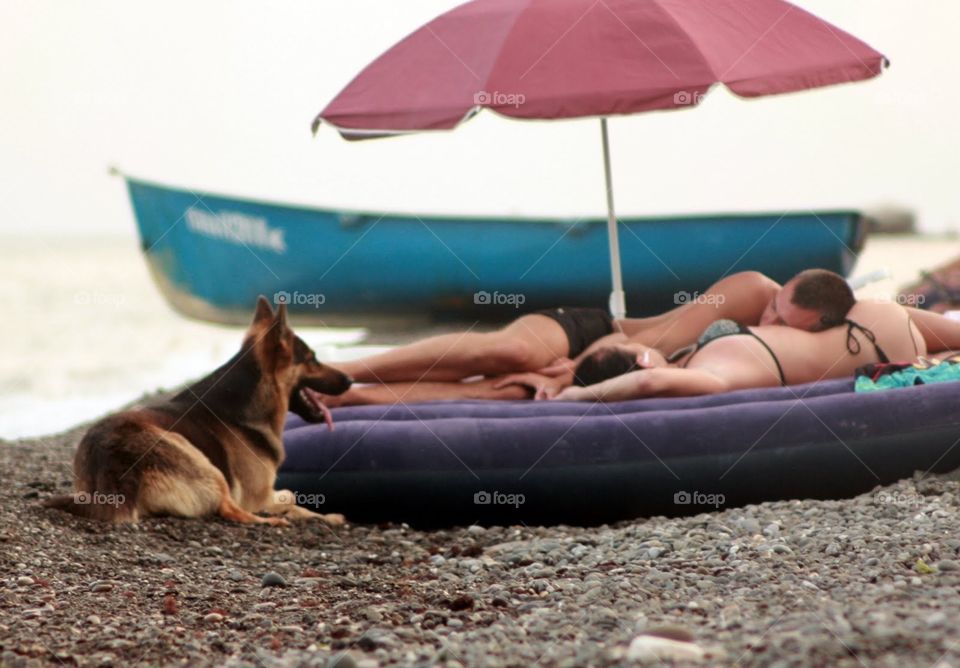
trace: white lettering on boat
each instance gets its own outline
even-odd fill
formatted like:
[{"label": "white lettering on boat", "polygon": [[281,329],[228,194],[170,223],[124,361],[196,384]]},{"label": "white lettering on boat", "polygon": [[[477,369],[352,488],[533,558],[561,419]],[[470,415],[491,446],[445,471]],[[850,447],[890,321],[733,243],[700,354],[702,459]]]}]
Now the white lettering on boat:
[{"label": "white lettering on boat", "polygon": [[281,254],[286,251],[286,246],[283,229],[270,227],[265,218],[251,216],[237,212],[225,211],[214,213],[190,207],[185,214],[189,230],[210,237],[220,239],[241,245],[255,246]]}]

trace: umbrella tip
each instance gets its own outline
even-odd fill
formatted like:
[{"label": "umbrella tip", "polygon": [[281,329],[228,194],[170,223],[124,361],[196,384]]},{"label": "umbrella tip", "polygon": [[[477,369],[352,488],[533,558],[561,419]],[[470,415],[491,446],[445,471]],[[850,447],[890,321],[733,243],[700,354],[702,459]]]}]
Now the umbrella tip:
[{"label": "umbrella tip", "polygon": [[320,125],[323,119],[318,115],[311,123],[311,131],[313,136],[315,137],[318,131]]}]

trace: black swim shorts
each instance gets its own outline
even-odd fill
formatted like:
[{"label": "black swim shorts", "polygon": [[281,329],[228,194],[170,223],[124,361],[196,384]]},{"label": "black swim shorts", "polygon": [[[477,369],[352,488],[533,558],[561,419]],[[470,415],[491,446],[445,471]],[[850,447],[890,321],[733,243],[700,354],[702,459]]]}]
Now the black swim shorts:
[{"label": "black swim shorts", "polygon": [[569,345],[568,357],[572,359],[578,356],[598,339],[610,334],[614,331],[613,321],[607,310],[595,308],[560,307],[538,311],[535,313],[549,317],[557,322],[563,329],[568,339]]}]

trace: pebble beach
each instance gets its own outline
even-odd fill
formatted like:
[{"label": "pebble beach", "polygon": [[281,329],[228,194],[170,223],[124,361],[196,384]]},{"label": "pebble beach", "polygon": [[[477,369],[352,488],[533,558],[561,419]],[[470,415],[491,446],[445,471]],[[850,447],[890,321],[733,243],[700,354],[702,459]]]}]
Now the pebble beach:
[{"label": "pebble beach", "polygon": [[849,500],[776,502],[677,519],[651,518],[602,527],[464,527],[425,532],[403,525],[327,527],[313,522],[285,529],[231,525],[220,520],[147,519],[134,526],[105,526],[39,507],[42,498],[70,487],[68,463],[82,427],[54,437],[0,443],[0,471],[6,484],[0,490],[0,666],[149,666],[322,667],[427,666],[550,667],[659,665],[786,666],[960,666],[960,482],[946,478],[918,476]]}]

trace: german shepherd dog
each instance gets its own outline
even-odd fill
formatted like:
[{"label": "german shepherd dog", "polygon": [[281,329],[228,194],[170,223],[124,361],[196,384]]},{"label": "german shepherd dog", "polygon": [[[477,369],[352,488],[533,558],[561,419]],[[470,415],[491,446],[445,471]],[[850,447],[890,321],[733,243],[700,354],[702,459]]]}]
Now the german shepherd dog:
[{"label": "german shepherd dog", "polygon": [[[345,392],[353,382],[348,376],[317,361],[314,353],[286,324],[286,306],[281,304],[275,314],[266,298],[260,296],[253,321],[237,354],[220,368],[167,401],[109,416],[93,425],[81,440],[74,459],[75,495],[51,498],[43,504],[89,518],[117,522],[135,522],[141,517],[163,515],[190,517],[217,515],[236,522],[288,526],[287,519],[319,518],[335,526],[344,523],[343,515],[321,515],[295,505],[291,492],[274,492],[275,476],[285,456],[281,432],[289,409],[310,422],[324,421],[333,429],[328,409],[318,400],[316,393],[335,395]],[[261,511],[278,517],[259,517]]]}]

